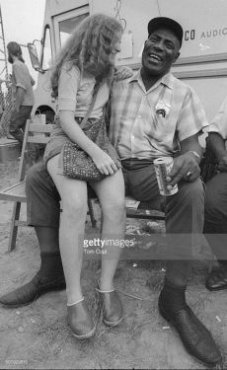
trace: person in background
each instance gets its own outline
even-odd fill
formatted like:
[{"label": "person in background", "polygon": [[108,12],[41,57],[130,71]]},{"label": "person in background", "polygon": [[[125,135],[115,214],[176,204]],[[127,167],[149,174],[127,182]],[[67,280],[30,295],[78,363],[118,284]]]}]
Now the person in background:
[{"label": "person in background", "polygon": [[206,287],[211,291],[216,291],[224,289],[227,289],[227,152],[226,148],[227,136],[227,96],[221,105],[217,114],[212,121],[207,130],[208,134],[207,141],[207,150],[215,157],[217,164],[216,166],[217,172],[206,184],[205,189],[205,215],[204,232],[214,254],[217,258],[218,264],[209,274],[206,281]]},{"label": "person in background", "polygon": [[22,50],[20,45],[16,41],[12,41],[7,44],[8,57],[8,61],[12,64],[12,80],[14,95],[14,100],[13,104],[14,108],[11,114],[9,132],[12,137],[16,139],[22,144],[26,122],[26,121],[30,116],[34,102],[33,86],[35,82],[29,72],[22,55]]},{"label": "person in background", "polygon": [[[138,200],[153,202],[155,208],[159,208],[163,200],[160,195],[154,169],[153,160],[158,157],[169,156],[175,158],[169,181],[170,188],[178,183],[179,192],[166,199],[166,229],[173,255],[168,261],[164,285],[159,298],[159,313],[174,326],[188,352],[205,364],[214,365],[222,361],[222,356],[210,333],[187,304],[185,296],[192,258],[192,235],[203,233],[204,213],[204,194],[199,165],[201,153],[198,137],[204,127],[208,125],[203,108],[195,92],[188,86],[174,77],[170,72],[170,68],[179,56],[183,37],[183,30],[180,24],[173,20],[165,17],[157,17],[148,22],[148,38],[145,42],[142,57],[142,67],[135,75],[124,81],[114,83],[110,100],[110,137],[117,150],[121,160],[127,192]],[[39,239],[41,251],[48,251],[49,255],[41,264],[41,271],[49,262],[49,272],[55,262],[51,262],[51,253],[56,254],[58,249],[59,195],[43,164],[37,164],[29,171],[27,179],[28,222],[35,227]],[[42,279],[38,279],[0,298],[0,302],[9,308],[17,303],[24,304],[32,297],[34,299],[43,293]],[[50,277],[46,279],[46,285],[53,283],[52,288],[58,287]],[[26,295],[26,291],[31,293]]]}]

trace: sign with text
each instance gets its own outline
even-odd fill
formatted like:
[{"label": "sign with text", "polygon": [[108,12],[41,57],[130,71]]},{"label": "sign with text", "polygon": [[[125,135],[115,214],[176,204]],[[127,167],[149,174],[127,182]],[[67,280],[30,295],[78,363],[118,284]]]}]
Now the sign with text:
[{"label": "sign with text", "polygon": [[167,2],[166,0],[159,0],[161,16],[165,16],[170,17],[176,20],[183,26],[184,32],[184,38],[181,53],[181,58],[189,58],[204,57],[205,60],[209,54],[210,58],[220,56],[227,53],[227,0],[171,0]]}]

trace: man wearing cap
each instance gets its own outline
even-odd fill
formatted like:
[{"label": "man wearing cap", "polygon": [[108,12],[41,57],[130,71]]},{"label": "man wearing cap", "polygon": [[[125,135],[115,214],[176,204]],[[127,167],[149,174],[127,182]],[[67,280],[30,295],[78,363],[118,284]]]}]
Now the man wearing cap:
[{"label": "man wearing cap", "polygon": [[182,26],[170,18],[160,17],[151,20],[148,24],[148,38],[145,43],[142,55],[142,67],[136,74],[127,80],[116,83],[112,90],[111,103],[110,138],[117,149],[121,159],[126,187],[126,191],[136,199],[142,201],[153,201],[156,208],[162,202],[157,185],[153,162],[154,158],[169,156],[174,157],[174,165],[170,175],[170,185],[178,184],[179,192],[166,198],[166,231],[171,252],[174,257],[168,256],[167,268],[164,285],[159,298],[159,310],[162,316],[170,322],[178,332],[188,352],[205,363],[211,365],[218,363],[221,358],[220,352],[208,331],[188,306],[185,299],[185,292],[190,271],[192,255],[193,235],[201,235],[203,230],[204,200],[203,187],[200,178],[200,170],[199,166],[201,153],[198,137],[207,123],[204,111],[198,98],[194,91],[188,86],[174,77],[170,72],[171,65],[178,59],[183,36]]},{"label": "man wearing cap", "polygon": [[[182,27],[176,22],[168,18],[159,17],[151,20],[148,25],[148,38],[145,43],[142,55],[142,67],[136,74],[126,80],[114,83],[110,100],[110,106],[111,116],[109,129],[110,137],[120,156],[125,179],[126,191],[138,200],[153,202],[154,208],[159,208],[163,201],[159,192],[153,162],[154,158],[170,156],[174,158],[174,165],[170,174],[169,183],[170,187],[178,184],[179,192],[165,199],[166,223],[166,230],[170,247],[174,248],[173,258],[168,258],[165,281],[159,299],[159,310],[162,316],[172,324],[179,334],[188,352],[208,365],[215,365],[221,361],[221,355],[210,333],[187,305],[185,298],[185,292],[189,275],[192,256],[192,240],[194,234],[202,234],[203,226],[204,196],[202,184],[199,177],[200,173],[199,165],[201,153],[201,149],[198,140],[198,135],[207,124],[206,118],[198,97],[191,88],[174,77],[170,72],[170,68],[179,56],[183,35]],[[59,199],[55,188],[43,166],[39,164],[32,168],[28,174],[27,181],[28,209],[28,220],[36,229],[40,244],[41,255],[50,255],[58,250],[57,235],[59,216]],[[40,282],[43,278],[39,271],[35,283],[30,282],[18,290],[0,298],[0,302],[9,307],[17,303],[26,304],[29,300],[23,292],[30,291],[30,301],[43,293]],[[34,210],[39,210],[39,221],[35,216]],[[40,269],[45,263],[42,258]],[[47,271],[50,275],[51,268]],[[53,289],[57,287],[52,285]]]}]

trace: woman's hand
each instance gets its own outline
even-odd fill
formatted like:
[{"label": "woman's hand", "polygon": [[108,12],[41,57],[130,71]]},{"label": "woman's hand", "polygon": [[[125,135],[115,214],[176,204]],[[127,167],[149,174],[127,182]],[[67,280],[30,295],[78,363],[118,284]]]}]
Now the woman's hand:
[{"label": "woman's hand", "polygon": [[106,175],[112,175],[116,172],[117,172],[121,166],[119,161],[119,164],[115,164],[111,157],[102,150],[99,148],[97,148],[97,149],[93,155],[92,154],[92,159],[97,167],[101,174]]},{"label": "woman's hand", "polygon": [[113,175],[121,166],[120,161],[116,165],[111,157],[107,154],[101,149],[95,143],[91,141],[81,129],[79,125],[75,123],[74,112],[68,111],[60,111],[59,118],[60,118],[61,126],[64,131],[72,141],[79,145],[92,159],[97,167],[101,174],[106,175]]}]

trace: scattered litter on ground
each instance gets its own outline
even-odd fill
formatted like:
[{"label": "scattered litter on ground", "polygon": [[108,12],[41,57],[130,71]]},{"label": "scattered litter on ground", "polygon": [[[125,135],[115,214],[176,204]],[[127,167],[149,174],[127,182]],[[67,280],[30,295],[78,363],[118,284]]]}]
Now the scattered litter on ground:
[{"label": "scattered litter on ground", "polygon": [[137,230],[139,230],[139,227],[136,225],[126,225],[126,234],[129,235],[135,235]]},{"label": "scattered litter on ground", "polygon": [[148,234],[148,235],[150,234],[159,233],[163,233],[165,229],[165,225],[164,227],[163,222],[149,221],[144,225],[142,227],[142,231]]}]

